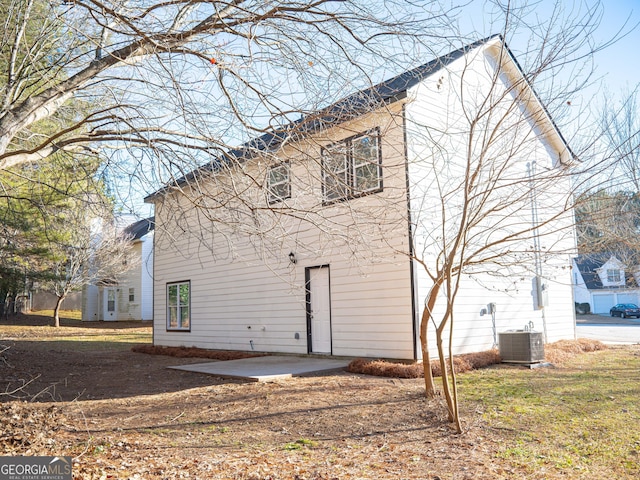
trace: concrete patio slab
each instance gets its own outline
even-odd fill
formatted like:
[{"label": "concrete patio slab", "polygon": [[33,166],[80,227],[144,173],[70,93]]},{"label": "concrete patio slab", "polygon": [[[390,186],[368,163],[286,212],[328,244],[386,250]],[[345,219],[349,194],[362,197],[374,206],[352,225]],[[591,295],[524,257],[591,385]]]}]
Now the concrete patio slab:
[{"label": "concrete patio slab", "polygon": [[323,372],[345,368],[351,360],[337,359],[271,355],[267,356],[235,360],[210,362],[169,367],[173,369],[202,373],[227,378],[233,378],[261,382],[271,381],[296,376]]}]

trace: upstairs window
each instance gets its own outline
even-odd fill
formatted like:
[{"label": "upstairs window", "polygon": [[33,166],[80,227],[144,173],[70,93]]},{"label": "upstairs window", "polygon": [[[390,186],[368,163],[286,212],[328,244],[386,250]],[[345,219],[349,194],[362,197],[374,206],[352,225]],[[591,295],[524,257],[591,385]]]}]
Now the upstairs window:
[{"label": "upstairs window", "polygon": [[184,281],[175,283],[167,284],[167,330],[175,330],[190,331],[190,281]]},{"label": "upstairs window", "polygon": [[135,289],[133,288],[129,288],[129,302],[134,302],[135,300]]},{"label": "upstairs window", "polygon": [[620,269],[607,269],[607,279],[608,283],[620,283],[622,278],[621,271]]},{"label": "upstairs window", "polygon": [[353,198],[380,191],[382,190],[382,175],[379,130],[375,130],[356,136],[322,149],[323,195],[326,203]]},{"label": "upstairs window", "polygon": [[289,163],[286,162],[269,168],[267,181],[268,199],[269,203],[275,203],[291,197],[290,168]]}]

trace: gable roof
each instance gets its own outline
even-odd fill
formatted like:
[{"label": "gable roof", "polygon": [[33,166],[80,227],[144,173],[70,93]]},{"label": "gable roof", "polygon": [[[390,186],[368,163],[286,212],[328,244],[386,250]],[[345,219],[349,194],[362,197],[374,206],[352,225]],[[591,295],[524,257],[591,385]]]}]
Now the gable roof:
[{"label": "gable roof", "polygon": [[599,253],[587,254],[578,255],[574,260],[579,271],[588,290],[610,289],[631,288],[638,288],[638,285],[630,271],[629,265],[625,269],[625,285],[619,286],[605,286],[602,282],[597,270],[601,268],[610,260],[614,257],[617,258],[615,254],[611,252],[603,252]]},{"label": "gable roof", "polygon": [[153,200],[173,187],[178,187],[186,184],[202,175],[218,170],[222,164],[227,163],[232,159],[250,159],[259,152],[274,151],[287,140],[300,138],[355,118],[381,107],[406,98],[408,90],[471,51],[494,40],[500,40],[508,57],[536,101],[558,137],[569,153],[571,157],[576,158],[567,143],[531,85],[525,77],[519,64],[507,46],[500,34],[495,34],[450,52],[415,68],[393,77],[378,84],[354,93],[321,110],[307,115],[279,129],[268,132],[216,158],[185,175],[167,184],[143,200],[148,203],[153,203]]},{"label": "gable roof", "polygon": [[123,232],[126,237],[132,241],[139,240],[150,232],[154,230],[155,226],[155,220],[154,216],[149,218],[140,220],[126,227]]}]

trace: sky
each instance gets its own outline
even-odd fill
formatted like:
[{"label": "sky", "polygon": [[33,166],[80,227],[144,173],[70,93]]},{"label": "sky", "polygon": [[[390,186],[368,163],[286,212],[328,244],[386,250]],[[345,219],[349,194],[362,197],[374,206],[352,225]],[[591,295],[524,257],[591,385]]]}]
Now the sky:
[{"label": "sky", "polygon": [[[633,89],[640,81],[640,0],[603,0],[598,7],[598,2],[591,0],[585,0],[597,9],[600,22],[593,36],[596,44],[604,44],[616,37],[621,37],[612,45],[594,55],[595,77],[602,79],[602,83],[584,93],[588,96],[597,95],[604,89],[615,96],[625,88]],[[496,33],[496,26],[492,24],[485,0],[472,0],[463,10],[460,22],[461,30],[476,30],[486,35]],[[557,0],[533,0],[528,2],[532,11],[530,18],[536,16],[544,21],[552,17]],[[581,2],[574,0],[562,0],[561,3],[567,15],[578,11]]]},{"label": "sky", "polygon": [[605,41],[615,35],[623,26],[627,22],[626,30],[634,29],[615,44],[603,51],[596,54],[595,58],[597,69],[604,77],[604,81],[611,93],[616,93],[627,87],[633,89],[640,81],[640,26],[634,27],[640,23],[640,0],[607,0],[604,7],[603,18],[599,30],[600,41]]},{"label": "sky", "polygon": [[[592,107],[592,115],[603,101],[605,94],[610,101],[620,99],[624,91],[632,91],[640,82],[640,25],[640,0],[605,0],[596,8],[601,21],[593,35],[596,44],[604,44],[616,37],[620,37],[614,44],[595,54],[593,60],[595,69],[594,82],[592,86],[583,91],[580,98],[572,99],[577,105]],[[501,32],[499,28],[491,22],[491,13],[485,0],[470,0],[460,11],[459,30],[464,33],[476,32],[477,38]],[[557,2],[553,0],[533,0],[529,2],[530,9],[529,18],[545,21],[553,16],[553,7]],[[153,214],[152,206],[144,204],[142,200],[146,194],[150,193],[134,187],[138,195],[128,199],[133,208],[133,212],[140,217],[146,217]],[[576,12],[582,2],[571,0],[561,0],[560,3],[566,12]],[[524,49],[527,45],[517,45],[517,37],[510,46],[514,50]],[[597,5],[596,1],[586,0],[591,5]],[[452,5],[460,4],[460,1],[451,1]],[[419,63],[425,62],[431,59],[420,59]]]}]

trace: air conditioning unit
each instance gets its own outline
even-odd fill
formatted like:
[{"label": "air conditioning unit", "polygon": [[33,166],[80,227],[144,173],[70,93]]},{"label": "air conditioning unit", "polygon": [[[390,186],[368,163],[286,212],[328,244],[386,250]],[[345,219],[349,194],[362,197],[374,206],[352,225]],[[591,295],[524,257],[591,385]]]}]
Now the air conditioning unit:
[{"label": "air conditioning unit", "polygon": [[529,364],[542,362],[544,359],[544,345],[542,332],[529,331],[523,330],[513,330],[499,333],[499,351],[503,362],[508,363],[518,363]]}]

